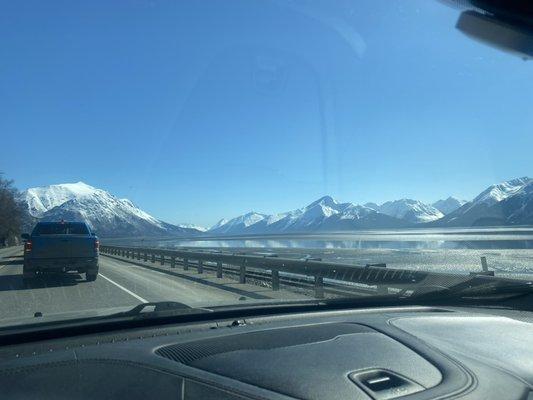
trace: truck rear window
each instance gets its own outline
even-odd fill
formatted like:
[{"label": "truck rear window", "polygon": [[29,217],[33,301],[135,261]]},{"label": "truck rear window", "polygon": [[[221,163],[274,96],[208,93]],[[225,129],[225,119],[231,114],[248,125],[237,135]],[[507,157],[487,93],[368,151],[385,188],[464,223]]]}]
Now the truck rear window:
[{"label": "truck rear window", "polygon": [[81,223],[59,223],[55,224],[37,224],[33,232],[34,235],[45,235],[68,234],[89,234],[89,231],[86,225]]}]

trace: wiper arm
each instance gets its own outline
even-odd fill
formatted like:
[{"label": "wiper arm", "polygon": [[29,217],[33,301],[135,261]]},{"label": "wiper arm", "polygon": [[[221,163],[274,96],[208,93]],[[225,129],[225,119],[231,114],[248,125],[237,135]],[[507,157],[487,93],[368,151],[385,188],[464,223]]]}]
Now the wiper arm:
[{"label": "wiper arm", "polygon": [[455,299],[476,300],[504,299],[516,297],[524,295],[533,294],[533,281],[507,280],[498,280],[480,281],[472,278],[452,286],[422,293],[417,293],[417,288],[415,287],[411,298],[423,300]]},{"label": "wiper arm", "polygon": [[156,302],[141,303],[127,311],[107,315],[105,318],[130,317],[150,317],[166,315],[174,315],[189,314],[203,312],[211,312],[211,310],[204,308],[193,308],[183,303],[171,301],[162,301]]}]

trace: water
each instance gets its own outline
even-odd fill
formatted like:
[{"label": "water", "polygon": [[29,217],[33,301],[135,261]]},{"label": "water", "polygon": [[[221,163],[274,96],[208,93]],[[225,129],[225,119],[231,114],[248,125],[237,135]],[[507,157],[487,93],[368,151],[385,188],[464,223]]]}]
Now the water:
[{"label": "water", "polygon": [[[481,228],[477,229],[434,229],[393,231],[395,230],[328,234],[281,235],[223,238],[211,238],[207,237],[186,239],[169,238],[161,239],[140,239],[133,241],[134,245],[173,248],[216,248],[230,251],[263,252],[273,252],[282,257],[317,257],[324,260],[359,265],[371,263],[386,263],[388,267],[440,271],[466,273],[481,270],[480,257],[485,256],[489,263],[489,267],[501,275],[530,276],[533,272],[533,228]],[[119,244],[121,240],[114,240],[114,244]]]}]

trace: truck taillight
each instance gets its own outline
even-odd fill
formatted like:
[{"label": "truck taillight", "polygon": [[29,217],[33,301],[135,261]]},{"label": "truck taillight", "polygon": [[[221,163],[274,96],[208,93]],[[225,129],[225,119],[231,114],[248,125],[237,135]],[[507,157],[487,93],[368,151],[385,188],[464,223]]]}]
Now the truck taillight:
[{"label": "truck taillight", "polygon": [[26,252],[30,252],[32,249],[32,243],[31,241],[27,241],[25,244],[24,248]]},{"label": "truck taillight", "polygon": [[99,242],[100,241],[96,240],[94,246],[95,246],[95,250],[99,250]]}]

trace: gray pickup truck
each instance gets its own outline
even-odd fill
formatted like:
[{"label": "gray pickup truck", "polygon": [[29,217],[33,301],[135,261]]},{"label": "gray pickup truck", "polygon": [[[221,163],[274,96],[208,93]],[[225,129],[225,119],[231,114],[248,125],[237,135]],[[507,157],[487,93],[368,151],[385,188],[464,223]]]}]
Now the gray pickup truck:
[{"label": "gray pickup truck", "polygon": [[23,280],[27,281],[41,274],[75,271],[79,273],[86,273],[86,281],[94,281],[98,274],[99,241],[86,224],[81,222],[62,222],[41,222],[37,223],[31,234],[23,234],[22,237],[25,241],[24,250]]}]

